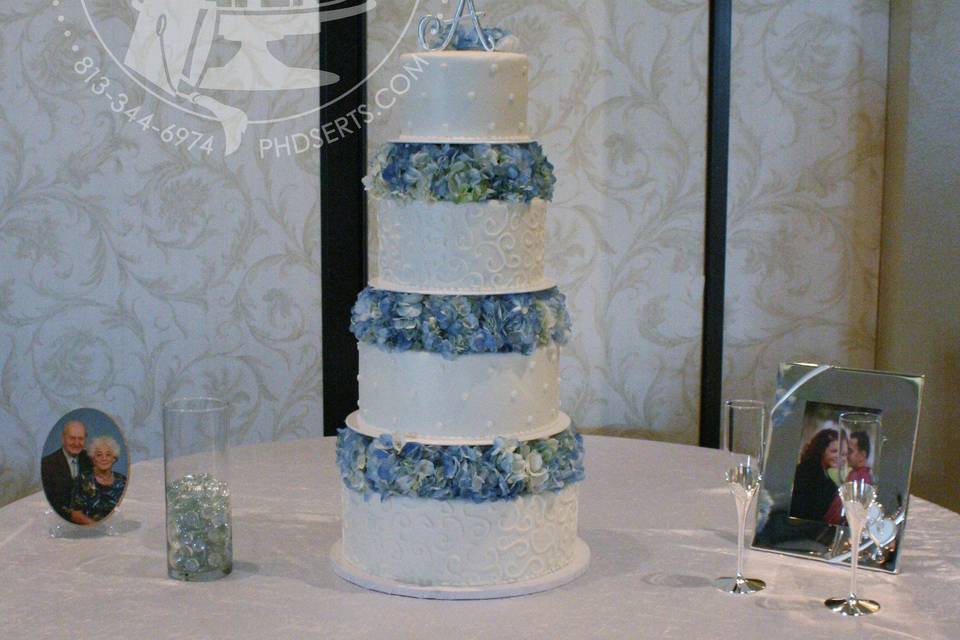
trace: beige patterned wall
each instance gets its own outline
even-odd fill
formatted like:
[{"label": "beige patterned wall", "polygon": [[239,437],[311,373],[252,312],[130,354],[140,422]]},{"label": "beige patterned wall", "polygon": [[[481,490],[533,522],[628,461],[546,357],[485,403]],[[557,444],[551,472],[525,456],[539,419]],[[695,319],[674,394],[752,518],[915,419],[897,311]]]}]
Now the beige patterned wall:
[{"label": "beige patterned wall", "polygon": [[[0,503],[35,489],[40,443],[55,420],[68,409],[88,404],[113,412],[128,433],[135,458],[160,455],[160,406],[164,398],[194,389],[226,396],[235,401],[238,443],[320,433],[319,212],[316,153],[262,162],[251,149],[228,159],[204,159],[175,151],[121,124],[73,75],[68,44],[91,44],[79,22],[68,40],[42,4],[0,8],[3,100],[0,104],[0,327]],[[486,22],[512,29],[531,58],[531,124],[555,165],[560,180],[548,221],[547,268],[567,294],[577,335],[564,353],[563,406],[582,427],[623,427],[652,438],[694,443],[697,439],[702,290],[707,0],[485,0]],[[872,365],[875,318],[887,2],[828,3],[756,0],[736,2],[725,395],[770,396],[776,364],[785,358]],[[369,21],[369,60],[374,66],[386,55],[415,8],[414,0],[381,0]],[[389,109],[371,125],[371,150],[394,132]],[[397,69],[395,54],[369,84],[370,93],[385,85]],[[120,22],[133,18],[115,3],[98,2],[98,9]],[[439,0],[423,0],[415,15],[451,8]],[[395,53],[416,48],[412,30]]]},{"label": "beige patterned wall", "polygon": [[[707,2],[613,0],[569,1],[485,0],[485,24],[510,29],[520,40],[531,61],[530,123],[556,168],[559,184],[548,213],[547,267],[567,296],[577,336],[564,351],[562,403],[580,427],[628,427],[658,439],[695,443],[697,436],[702,289]],[[382,24],[370,33],[369,60],[375,65],[392,44],[413,3],[386,0],[377,3]],[[371,128],[371,151],[396,131],[388,113]],[[451,3],[421,2],[419,14],[451,11]],[[368,96],[388,82],[395,64],[372,82]],[[415,50],[417,37],[411,28],[398,52]]]},{"label": "beige patterned wall", "polygon": [[[51,427],[66,410],[89,405],[114,415],[125,431],[135,460],[162,455],[160,410],[163,400],[176,395],[202,393],[225,397],[235,405],[233,442],[250,442],[322,434],[320,384],[320,294],[318,154],[260,161],[249,143],[227,159],[175,149],[110,111],[110,104],[81,81],[73,66],[79,52],[91,54],[116,82],[121,73],[99,51],[77,3],[62,3],[58,12],[50,2],[3,3],[0,7],[0,147],[0,504],[38,489],[40,448]],[[129,29],[134,15],[122,2],[88,2],[107,28]],[[180,121],[181,114],[126,86],[131,99],[163,123]],[[256,133],[281,136],[289,130],[276,125]],[[194,118],[188,126],[221,135]],[[307,129],[312,123],[299,121],[289,131]],[[316,60],[316,43],[303,55]],[[316,103],[316,96],[303,100],[308,107]]]},{"label": "beige patterned wall", "polygon": [[874,362],[883,166],[888,9],[887,0],[859,0],[855,2],[822,2],[818,0],[739,0],[734,3],[734,44],[732,74],[724,396],[772,399],[779,361],[819,362],[871,368]]}]

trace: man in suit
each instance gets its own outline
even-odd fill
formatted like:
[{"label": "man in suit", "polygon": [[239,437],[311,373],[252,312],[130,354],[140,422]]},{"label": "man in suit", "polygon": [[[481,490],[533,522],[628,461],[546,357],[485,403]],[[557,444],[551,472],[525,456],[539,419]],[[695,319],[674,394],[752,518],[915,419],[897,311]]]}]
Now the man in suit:
[{"label": "man in suit", "polygon": [[69,507],[74,484],[79,475],[92,470],[92,464],[84,448],[86,437],[86,428],[83,422],[76,420],[68,420],[62,429],[62,447],[41,459],[41,477],[43,489],[50,504],[59,515],[69,520]]}]

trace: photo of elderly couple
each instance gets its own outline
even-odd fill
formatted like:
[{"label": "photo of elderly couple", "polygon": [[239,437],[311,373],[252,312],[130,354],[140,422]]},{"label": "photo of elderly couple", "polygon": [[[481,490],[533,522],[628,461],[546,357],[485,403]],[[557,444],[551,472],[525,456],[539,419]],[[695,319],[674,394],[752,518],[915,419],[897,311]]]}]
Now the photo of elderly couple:
[{"label": "photo of elderly couple", "polygon": [[[878,413],[869,409],[841,406],[824,403],[808,402],[801,439],[802,445],[795,472],[790,512],[792,517],[838,525],[843,522],[842,505],[837,488],[845,482],[860,480],[873,484],[872,469],[875,445],[866,432],[858,431],[847,433],[839,428],[839,414],[848,411],[862,411]],[[840,478],[842,472],[846,477]]]},{"label": "photo of elderly couple", "polygon": [[51,507],[57,514],[69,522],[79,525],[92,525],[108,517],[120,502],[126,489],[129,472],[129,459],[122,433],[112,418],[97,410],[85,408],[69,412],[56,423],[47,437],[41,460],[41,480],[44,492]]}]

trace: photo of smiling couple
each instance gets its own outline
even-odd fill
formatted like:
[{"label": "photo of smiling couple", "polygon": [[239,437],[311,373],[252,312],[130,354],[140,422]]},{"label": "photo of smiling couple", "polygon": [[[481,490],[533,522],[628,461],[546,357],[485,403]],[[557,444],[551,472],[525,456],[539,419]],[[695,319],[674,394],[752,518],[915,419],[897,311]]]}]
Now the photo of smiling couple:
[{"label": "photo of smiling couple", "polygon": [[820,403],[808,402],[805,418],[805,425],[799,459],[795,470],[790,512],[792,517],[835,525],[843,523],[842,504],[837,490],[839,486],[846,482],[861,480],[867,483],[873,483],[873,467],[877,443],[872,442],[869,434],[863,431],[847,432],[839,426],[839,415],[845,411],[862,409]]},{"label": "photo of smiling couple", "polygon": [[41,480],[44,492],[51,507],[57,514],[69,522],[79,525],[91,525],[101,521],[112,513],[123,497],[128,482],[129,461],[123,436],[115,422],[107,415],[94,409],[77,409],[67,414],[56,423],[47,438],[41,460]]}]

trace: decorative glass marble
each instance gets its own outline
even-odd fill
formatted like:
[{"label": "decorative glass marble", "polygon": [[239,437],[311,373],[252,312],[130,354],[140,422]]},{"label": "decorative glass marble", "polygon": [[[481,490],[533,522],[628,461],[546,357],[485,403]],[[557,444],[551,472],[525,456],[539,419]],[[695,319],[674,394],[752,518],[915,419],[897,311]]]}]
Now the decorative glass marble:
[{"label": "decorative glass marble", "polygon": [[212,398],[184,398],[166,402],[163,410],[167,549],[168,576],[187,581],[207,581],[226,576],[232,569],[232,532],[228,464],[228,403]]}]

